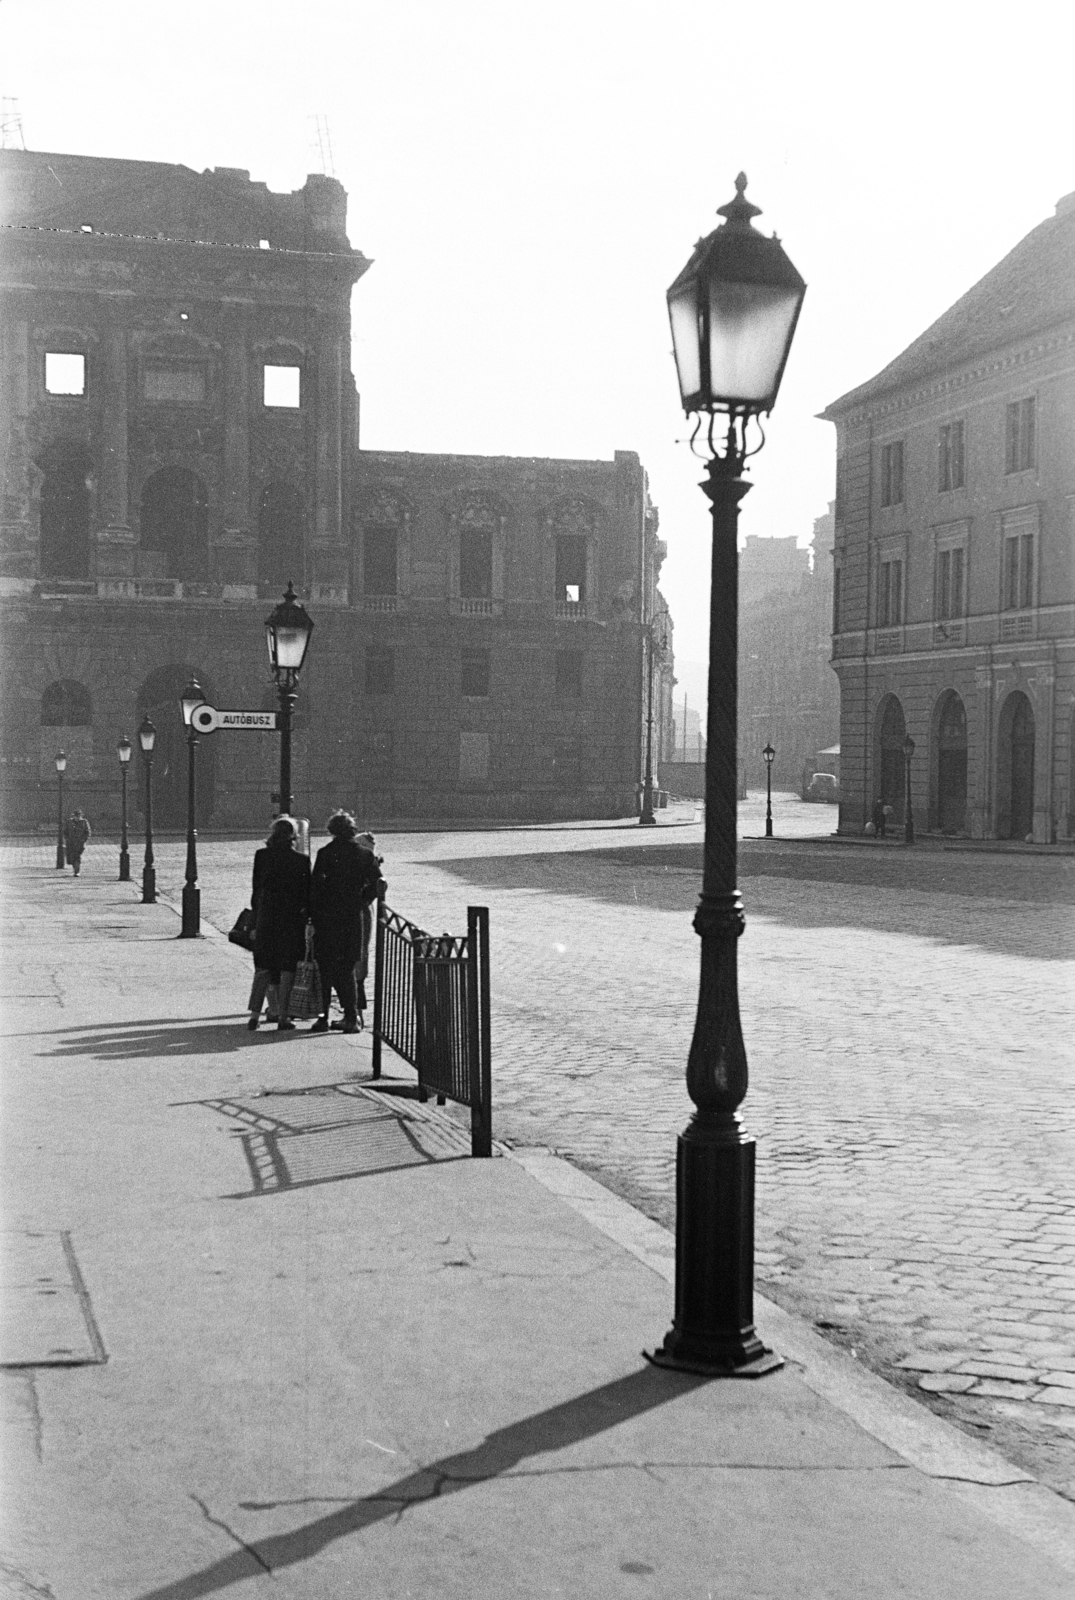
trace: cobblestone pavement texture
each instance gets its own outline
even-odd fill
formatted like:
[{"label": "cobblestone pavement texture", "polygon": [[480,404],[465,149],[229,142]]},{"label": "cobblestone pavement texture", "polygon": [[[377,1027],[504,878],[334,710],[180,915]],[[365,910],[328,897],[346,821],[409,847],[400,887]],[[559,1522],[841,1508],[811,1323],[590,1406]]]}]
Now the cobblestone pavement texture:
[{"label": "cobblestone pavement texture", "polygon": [[[1075,1499],[1075,1057],[1071,1014],[1075,988],[1075,857],[827,841],[835,813],[775,796],[778,839],[761,841],[764,801],[754,796],[740,808],[740,874],[748,925],[740,946],[740,997],[752,1079],[743,1120],[758,1144],[756,1265],[759,1286],[872,1366]],[[391,905],[432,932],[464,930],[467,903],[491,906],[494,1025],[494,1130],[499,1139],[552,1146],[669,1227],[674,1226],[675,1137],[689,1116],[683,1072],[694,1019],[699,945],[689,922],[700,882],[702,829],[692,806],[664,812],[657,830],[622,824],[380,835]],[[225,840],[200,844],[202,916],[224,931],[246,901],[253,841]],[[178,899],[186,847],[169,838],[156,851],[160,892]],[[82,878],[113,876],[115,843],[94,839]],[[51,847],[26,840],[3,846],[3,858],[51,865]]]}]

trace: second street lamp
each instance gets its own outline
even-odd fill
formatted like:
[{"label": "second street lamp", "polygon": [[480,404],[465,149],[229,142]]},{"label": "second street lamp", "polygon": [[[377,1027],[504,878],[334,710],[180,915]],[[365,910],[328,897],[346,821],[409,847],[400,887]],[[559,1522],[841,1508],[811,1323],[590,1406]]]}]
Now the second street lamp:
[{"label": "second street lamp", "polygon": [[266,620],[265,625],[270,663],[277,686],[280,706],[280,783],[278,801],[280,815],[289,815],[292,807],[291,778],[291,730],[298,675],[303,665],[314,625],[305,609],[299,602],[290,579],[283,599]]},{"label": "second street lamp", "polygon": [[[714,1376],[758,1376],[783,1364],[756,1335],[753,1318],[755,1144],[742,1129],[738,1108],[746,1094],[748,1078],[737,991],[737,942],[745,923],[736,877],[738,576],[737,563],[738,505],[751,486],[744,478],[748,422],[773,408],[806,287],[776,238],[766,238],[752,227],[759,210],[745,199],[746,176],[738,175],[735,198],[718,211],[726,222],[697,244],[687,265],[668,291],[668,303],[683,409],[697,417],[692,443],[707,417],[707,476],[702,486],[713,508],[703,884],[693,925],[701,940],[701,973],[697,1015],[685,1080],[696,1111],[678,1141],[675,1312],[672,1327],[650,1359],[659,1365]],[[728,419],[723,454],[714,436],[718,412]]]},{"label": "second street lamp", "polygon": [[130,881],[130,863],[128,829],[128,796],[127,792],[128,770],[132,752],[132,746],[127,736],[123,735],[117,746],[117,753],[120,764],[121,776],[121,835],[119,861],[119,881],[124,882]]},{"label": "second street lamp", "polygon": [[196,773],[195,752],[199,741],[193,722],[193,713],[204,700],[204,693],[193,674],[180,698],[181,715],[186,728],[188,780],[187,813],[187,843],[185,881],[182,893],[182,912],[180,938],[195,938],[200,936],[200,894],[197,871],[196,790]]},{"label": "second street lamp", "polygon": [[64,817],[63,780],[67,762],[66,754],[61,749],[54,758],[58,781],[58,806],[56,856],[55,865],[57,869],[62,869],[66,866],[64,840]]},{"label": "second street lamp", "polygon": [[769,839],[773,838],[771,783],[771,774],[773,761],[775,757],[775,750],[769,742],[762,751],[766,764],[767,790],[767,800],[765,837]]},{"label": "second street lamp", "polygon": [[912,802],[911,766],[915,747],[915,742],[908,733],[903,742],[903,752],[905,760],[904,843],[912,846],[915,842]]},{"label": "second street lamp", "polygon": [[146,713],[138,730],[138,737],[145,773],[145,851],[142,878],[142,904],[156,903],[156,888],[152,828],[152,774],[153,756],[156,734],[155,726]]}]

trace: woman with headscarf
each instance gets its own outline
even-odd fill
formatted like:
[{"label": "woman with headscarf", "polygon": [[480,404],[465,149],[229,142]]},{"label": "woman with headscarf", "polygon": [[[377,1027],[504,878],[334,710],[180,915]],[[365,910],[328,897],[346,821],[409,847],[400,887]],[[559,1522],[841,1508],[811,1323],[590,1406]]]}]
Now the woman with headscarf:
[{"label": "woman with headscarf", "polygon": [[364,911],[376,899],[381,882],[378,859],[371,850],[357,842],[358,826],[352,814],[341,810],[330,816],[327,826],[331,841],[318,851],[311,878],[310,913],[314,928],[314,954],[319,968],[323,1010],[310,1031],[323,1033],[329,1029],[328,1013],[334,988],[343,1009],[342,1032],[356,1033],[359,1029],[355,967],[362,953]]},{"label": "woman with headscarf", "polygon": [[278,986],[278,1030],[292,1030],[295,1025],[288,1017],[288,1004],[297,962],[304,957],[310,892],[310,864],[307,855],[296,850],[297,830],[292,818],[283,815],[275,820],[265,846],[257,851],[254,858],[252,904],[254,915],[254,946],[255,980],[251,991],[249,1029],[256,1030],[269,984]]}]

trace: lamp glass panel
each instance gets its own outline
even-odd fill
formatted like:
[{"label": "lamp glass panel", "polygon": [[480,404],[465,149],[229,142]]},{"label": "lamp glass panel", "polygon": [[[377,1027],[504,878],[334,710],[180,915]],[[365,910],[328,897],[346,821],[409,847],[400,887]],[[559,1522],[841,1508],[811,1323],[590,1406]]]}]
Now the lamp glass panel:
[{"label": "lamp glass panel", "polygon": [[184,725],[189,727],[194,710],[204,701],[204,696],[200,689],[195,692],[184,693],[181,701],[182,713]]},{"label": "lamp glass panel", "polygon": [[58,773],[62,773],[66,770],[67,761],[65,756],[61,754],[56,757],[55,765]]},{"label": "lamp glass panel", "polygon": [[802,290],[796,288],[717,281],[710,283],[710,380],[713,397],[735,402],[762,403],[774,395]]},{"label": "lamp glass panel", "polygon": [[300,627],[289,627],[277,625],[275,629],[276,648],[274,653],[270,637],[270,658],[278,668],[298,670],[302,665],[308,639],[307,629]]},{"label": "lamp glass panel", "polygon": [[138,734],[140,746],[144,753],[149,754],[154,750],[156,732],[155,727],[141,727]]},{"label": "lamp glass panel", "polygon": [[117,745],[117,752],[119,759],[122,764],[126,764],[130,762],[132,751],[132,747],[129,741],[125,739]]},{"label": "lamp glass panel", "polygon": [[681,394],[683,402],[698,394],[701,387],[700,341],[696,286],[691,283],[669,300],[669,311],[674,351]]}]

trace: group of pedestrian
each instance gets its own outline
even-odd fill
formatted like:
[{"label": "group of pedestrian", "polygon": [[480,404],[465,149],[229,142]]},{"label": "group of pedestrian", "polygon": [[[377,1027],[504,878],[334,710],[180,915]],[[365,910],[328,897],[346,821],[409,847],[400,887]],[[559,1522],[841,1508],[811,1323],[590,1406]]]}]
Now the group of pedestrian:
[{"label": "group of pedestrian", "polygon": [[[356,1034],[362,1027],[373,915],[372,906],[384,886],[373,834],[360,832],[353,814],[339,809],[327,821],[330,842],[319,850],[312,868],[308,856],[297,849],[298,829],[290,816],[276,818],[265,845],[255,853],[252,886],[254,980],[249,1003],[248,1029],[256,1030],[271,985],[276,987],[276,1026],[283,1031],[296,1027],[288,1012],[296,968],[307,952],[307,924],[312,926],[313,957],[320,977],[321,1009],[310,1031],[318,1034],[333,1029]],[[334,991],[343,1010],[342,1021],[330,1024],[329,1012]]]}]

